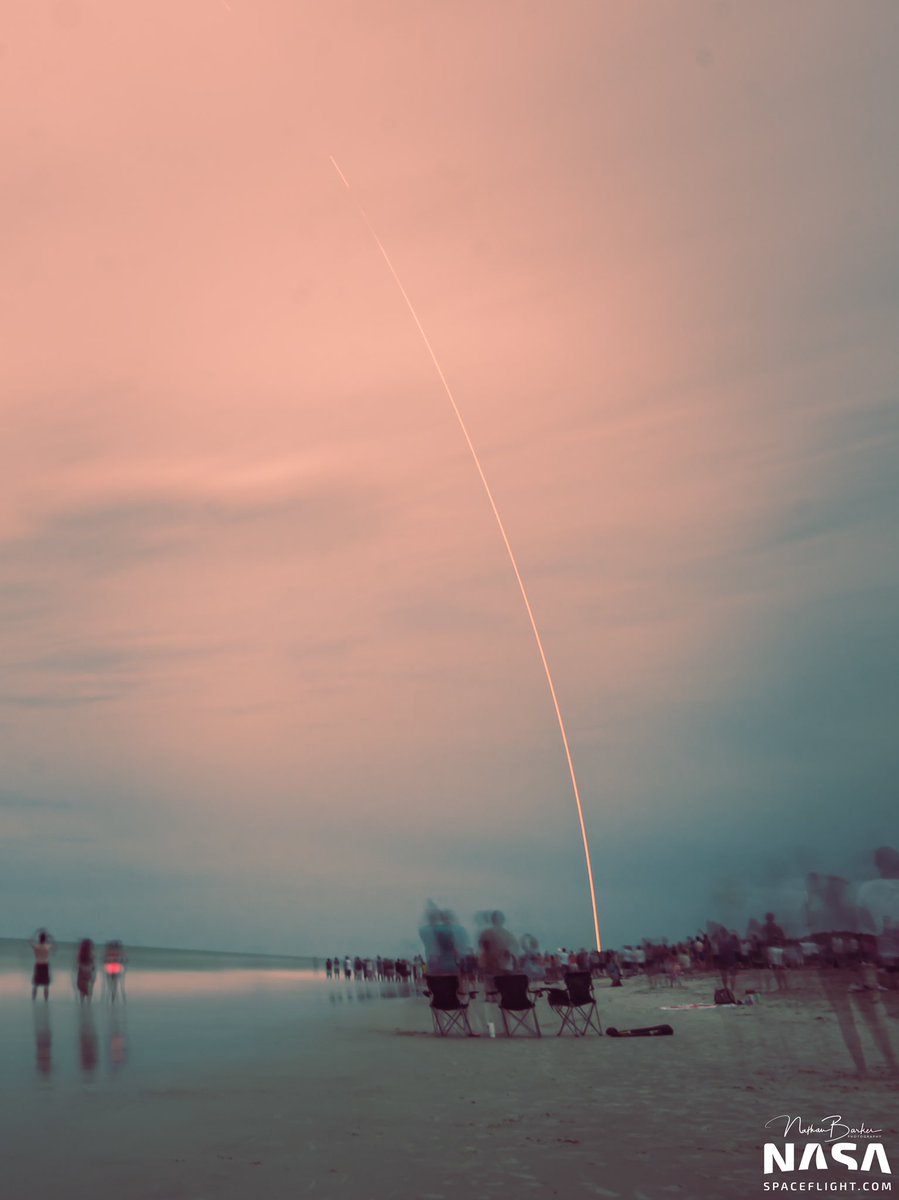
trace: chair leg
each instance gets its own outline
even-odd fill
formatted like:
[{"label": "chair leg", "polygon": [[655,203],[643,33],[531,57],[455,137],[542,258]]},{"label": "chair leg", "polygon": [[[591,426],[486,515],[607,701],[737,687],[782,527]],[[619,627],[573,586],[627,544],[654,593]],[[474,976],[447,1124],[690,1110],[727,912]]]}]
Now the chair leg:
[{"label": "chair leg", "polygon": [[[516,1023],[514,1027],[515,1031],[522,1028],[529,1036],[533,1035],[537,1037],[542,1036],[535,1007],[528,1010],[523,1010],[520,1016],[515,1013],[511,1014]],[[529,1024],[533,1020],[533,1027]]]},{"label": "chair leg", "polygon": [[[594,1029],[598,1035],[602,1035],[601,1021],[599,1017],[597,1005],[594,1003],[579,1010],[582,1020],[582,1024],[578,1030],[579,1036],[586,1036],[589,1029]],[[596,1019],[594,1023],[594,1015]]]},{"label": "chair leg", "polygon": [[445,1010],[431,1009],[434,1026],[434,1033],[445,1038],[455,1031],[468,1036],[475,1036],[470,1024],[466,1007],[458,1010]]},{"label": "chair leg", "polygon": [[[513,1037],[522,1028],[530,1035],[542,1037],[535,1008],[527,1010],[509,1010],[501,1009],[506,1036]],[[528,1022],[529,1018],[533,1018],[534,1026],[533,1030]]]},{"label": "chair leg", "polygon": [[574,1010],[570,1008],[556,1010],[560,1018],[560,1026],[556,1036],[561,1036],[565,1029],[570,1029],[575,1036],[579,1036],[579,1031],[576,1023],[574,1019]]}]

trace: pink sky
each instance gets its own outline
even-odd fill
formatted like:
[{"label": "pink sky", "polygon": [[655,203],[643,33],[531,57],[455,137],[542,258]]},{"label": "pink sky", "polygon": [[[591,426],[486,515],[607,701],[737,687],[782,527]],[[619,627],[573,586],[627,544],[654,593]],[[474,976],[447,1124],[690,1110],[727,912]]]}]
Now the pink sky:
[{"label": "pink sky", "polygon": [[[895,152],[897,9],[885,4],[448,4],[182,0],[146,5],[12,0],[0,26],[0,214],[3,353],[0,536],[2,830],[16,867],[2,896],[11,934],[45,920],[59,936],[106,929],[112,907],[125,940],[347,951],[354,936],[396,947],[430,894],[461,912],[500,905],[542,937],[588,941],[590,920],[574,806],[548,693],[513,577],[453,412],[389,273],[328,159],[334,154],[392,257],[445,370],[504,515],[546,641],[581,780],[610,941],[693,927],[737,844],[759,878],[809,845],[822,865],[886,839],[895,695],[884,672],[896,586],[895,404],[899,174]],[[40,865],[54,881],[45,898],[24,891]],[[850,788],[855,807],[851,836],[838,832]]]}]

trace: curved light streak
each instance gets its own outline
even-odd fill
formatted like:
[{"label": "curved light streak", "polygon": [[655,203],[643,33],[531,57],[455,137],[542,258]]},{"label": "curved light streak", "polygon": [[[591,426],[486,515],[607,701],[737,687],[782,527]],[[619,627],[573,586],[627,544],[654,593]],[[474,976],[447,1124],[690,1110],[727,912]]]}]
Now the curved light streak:
[{"label": "curved light streak", "polygon": [[422,339],[455,415],[478,472],[514,572],[540,656],[553,704],[563,744],[578,814],[587,868],[597,949],[601,949],[601,941],[595,883],[581,796],[567,733],[548,660],[525,585],[505,527],[475,447],[439,361],[409,296],[382,242],[363,207],[353,194],[349,182],[334,157],[330,156],[331,163],[353,200],[367,228],[378,248],[402,296]]}]

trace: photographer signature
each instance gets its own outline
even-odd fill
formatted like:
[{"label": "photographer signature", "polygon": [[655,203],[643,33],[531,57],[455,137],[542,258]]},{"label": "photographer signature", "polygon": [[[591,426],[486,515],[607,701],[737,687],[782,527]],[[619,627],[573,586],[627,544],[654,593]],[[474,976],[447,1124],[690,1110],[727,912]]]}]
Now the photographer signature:
[{"label": "photographer signature", "polygon": [[781,1114],[765,1122],[765,1129],[779,1121],[784,1121],[783,1137],[788,1137],[792,1131],[803,1136],[827,1134],[826,1141],[832,1142],[850,1135],[865,1137],[873,1137],[881,1134],[883,1130],[867,1127],[863,1122],[858,1127],[844,1123],[842,1115],[832,1115],[820,1118],[818,1124],[810,1123],[804,1125],[800,1116],[791,1116],[787,1114]]}]

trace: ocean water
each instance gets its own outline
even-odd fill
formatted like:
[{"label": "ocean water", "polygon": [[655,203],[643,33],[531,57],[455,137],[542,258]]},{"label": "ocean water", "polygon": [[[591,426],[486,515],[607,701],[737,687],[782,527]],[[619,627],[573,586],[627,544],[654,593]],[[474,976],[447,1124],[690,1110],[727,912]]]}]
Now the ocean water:
[{"label": "ocean water", "polygon": [[47,1092],[113,1088],[123,1092],[176,1085],[206,1071],[261,1063],[327,1037],[347,1006],[402,994],[396,986],[327,981],[313,959],[126,947],[128,958],[124,996],[112,1001],[99,977],[91,1003],[81,1003],[74,986],[75,944],[60,943],[54,955],[49,1001],[31,999],[32,952],[28,944],[0,938],[0,1089],[38,1089]]},{"label": "ocean water", "polygon": [[[130,970],[142,972],[200,972],[233,970],[272,971],[304,971],[318,968],[322,961],[308,957],[262,955],[228,952],[141,947],[126,947]],[[30,975],[34,955],[26,939],[0,938],[0,989],[9,973],[24,971]],[[59,942],[53,957],[56,973],[70,971],[75,959],[78,943]],[[102,954],[102,945],[97,945],[96,950],[99,959]]]}]

